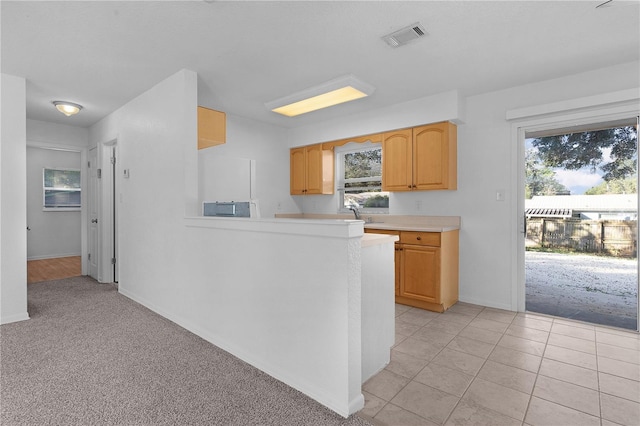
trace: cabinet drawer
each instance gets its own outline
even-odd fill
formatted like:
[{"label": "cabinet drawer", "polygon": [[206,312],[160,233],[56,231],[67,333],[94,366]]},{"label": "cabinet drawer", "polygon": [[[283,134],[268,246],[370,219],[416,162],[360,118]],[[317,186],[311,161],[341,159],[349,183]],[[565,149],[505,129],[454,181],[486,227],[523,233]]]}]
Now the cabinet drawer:
[{"label": "cabinet drawer", "polygon": [[405,244],[432,246],[439,247],[441,244],[441,234],[438,232],[416,232],[402,231],[400,234],[400,243]]},{"label": "cabinet drawer", "polygon": [[386,234],[389,235],[400,235],[400,232],[395,230],[387,230],[371,228],[365,228],[364,231],[366,233]]}]

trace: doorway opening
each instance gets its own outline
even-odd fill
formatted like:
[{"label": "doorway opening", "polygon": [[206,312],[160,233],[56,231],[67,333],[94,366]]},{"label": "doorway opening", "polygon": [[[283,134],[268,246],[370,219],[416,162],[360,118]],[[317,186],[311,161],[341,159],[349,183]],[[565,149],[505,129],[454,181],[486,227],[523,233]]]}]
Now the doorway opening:
[{"label": "doorway opening", "polygon": [[638,323],[638,191],[638,155],[637,118],[612,122],[591,124],[578,127],[525,133],[525,310],[609,326],[636,330]]},{"label": "doorway opening", "polygon": [[27,283],[43,282],[82,275],[82,215],[83,179],[81,167],[84,154],[81,148],[44,144],[27,144],[27,185],[26,189],[27,207]]}]

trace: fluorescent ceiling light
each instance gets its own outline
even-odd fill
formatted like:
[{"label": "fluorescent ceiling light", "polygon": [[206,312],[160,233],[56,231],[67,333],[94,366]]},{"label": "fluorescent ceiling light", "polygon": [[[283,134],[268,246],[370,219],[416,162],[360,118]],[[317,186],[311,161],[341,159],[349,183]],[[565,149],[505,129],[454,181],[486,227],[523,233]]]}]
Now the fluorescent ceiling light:
[{"label": "fluorescent ceiling light", "polygon": [[291,117],[365,97],[371,95],[376,89],[372,86],[363,82],[352,75],[347,75],[279,99],[266,103],[265,106],[272,111],[287,116]]},{"label": "fluorescent ceiling light", "polygon": [[53,104],[59,111],[67,116],[75,115],[83,108],[81,105],[69,102],[63,101],[52,101]]}]

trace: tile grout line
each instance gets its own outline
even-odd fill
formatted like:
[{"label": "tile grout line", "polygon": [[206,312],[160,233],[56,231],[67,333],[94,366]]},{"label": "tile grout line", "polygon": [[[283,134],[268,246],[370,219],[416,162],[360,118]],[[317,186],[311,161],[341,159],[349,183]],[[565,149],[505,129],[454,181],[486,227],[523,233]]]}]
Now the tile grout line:
[{"label": "tile grout line", "polygon": [[600,416],[600,421],[602,425],[603,417],[602,391],[600,384],[600,369],[598,352],[598,336],[594,329],[595,358],[596,356],[596,377],[598,389],[598,400]]},{"label": "tile grout line", "polygon": [[[404,389],[411,383],[412,383],[417,375],[433,361],[448,345],[445,345],[431,358],[423,368],[411,377],[407,383],[388,401],[383,406],[380,411],[376,415],[376,416],[389,404],[396,405],[392,404],[391,400],[397,396]],[[417,382],[423,385],[431,388],[448,394],[458,398],[457,402],[444,420],[441,424],[444,425],[451,415],[460,402],[462,398],[455,395],[450,394],[441,390],[428,385],[423,384],[419,382]],[[413,333],[406,338],[408,338],[416,334],[420,330],[427,326],[431,322],[436,318],[433,318],[423,325],[417,330]],[[407,409],[399,407],[421,418],[430,422],[432,421],[424,417],[419,414]],[[471,318],[475,319],[485,308],[479,311],[476,315]],[[455,335],[458,336],[459,332],[465,329],[468,325],[468,324]],[[467,387],[467,390],[470,385],[473,381],[473,379]],[[410,310],[408,310],[402,313],[404,314]],[[391,348],[393,349],[396,345]],[[465,316],[470,316],[469,314]],[[466,394],[466,388],[465,391]],[[475,375],[474,378],[475,380]],[[463,395],[464,397],[464,392]],[[431,422],[434,423],[436,422]]]},{"label": "tile grout line", "polygon": [[[607,333],[608,330],[598,330],[595,326],[585,327],[572,324],[568,321],[563,321],[557,318],[550,318],[550,326],[549,331],[532,328],[532,330],[536,330],[546,332],[546,337],[544,342],[544,346],[537,369],[535,373],[535,378],[529,397],[521,424],[524,422],[529,411],[534,394],[535,389],[539,379],[542,363],[546,359],[551,360],[558,363],[568,365],[574,367],[590,369],[590,368],[568,362],[556,360],[546,357],[546,352],[549,346],[553,346],[565,350],[570,350],[586,354],[590,354],[590,352],[570,347],[557,346],[550,343],[552,333],[558,336],[564,336],[586,341],[593,341],[595,346],[595,370],[597,382],[597,388],[599,404],[599,416],[597,417],[601,423],[603,419],[602,404],[602,393],[600,382],[600,368],[599,363],[600,357],[598,347],[599,341],[597,331],[613,336],[619,336],[621,335],[616,333]],[[481,316],[483,312],[490,312],[490,308],[484,307],[475,313],[471,313],[470,311],[462,312],[451,311],[456,314],[471,318],[470,321],[465,324],[462,328],[454,333],[447,331],[442,331],[442,333],[449,334],[453,334],[454,338],[450,340],[447,344],[440,348],[428,361],[422,359],[426,364],[410,377],[406,377],[389,370],[388,371],[401,377],[405,377],[408,381],[402,388],[391,397],[389,401],[384,401],[385,403],[379,411],[371,418],[374,418],[388,406],[391,405],[395,406],[424,420],[431,421],[421,415],[410,410],[394,404],[390,401],[394,398],[411,383],[415,382],[433,389],[458,398],[456,403],[448,413],[442,424],[446,423],[450,419],[452,415],[459,406],[462,400],[478,377],[478,373],[485,367],[489,358],[499,345],[503,338],[508,335],[507,332],[517,318],[522,318],[526,319],[526,316],[519,316],[520,313],[516,312],[508,323],[490,318],[480,318],[482,319],[507,324],[505,330],[500,332],[500,336],[496,343],[492,343],[493,347],[491,351],[486,357],[475,354],[457,350],[453,348],[448,349],[465,354],[474,356],[485,359],[482,364],[476,372],[460,397],[449,393],[440,389],[421,382],[417,382],[415,379],[426,367],[433,363],[433,360],[445,350],[453,340],[458,337],[464,338],[460,335],[467,327],[472,327],[471,323],[476,319]],[[576,328],[587,330],[592,330],[594,334],[593,340],[579,336],[574,336],[570,333],[565,334],[552,331],[554,325],[559,325],[573,329]],[[420,325],[408,323],[419,327],[409,335],[401,335],[405,338],[391,348],[393,349],[410,337],[419,340],[429,343],[429,340],[425,339],[424,340],[414,336],[421,330],[428,328],[429,324],[434,321],[435,317],[430,319],[425,323]],[[542,398],[544,400],[563,407],[596,417],[589,413],[560,403]],[[553,379],[572,385],[591,390],[595,390],[586,386],[568,381],[551,377]],[[472,336],[463,336],[467,339],[482,343],[491,343],[486,340],[477,339]],[[636,349],[619,346],[615,343],[602,343],[612,347],[633,350]],[[511,348],[507,346],[501,346],[501,347],[526,354],[531,353],[517,348]],[[483,406],[483,409],[512,418],[512,417]],[[410,308],[395,316],[396,319],[414,308]],[[523,340],[536,342],[538,341],[518,336],[512,336]],[[483,330],[496,332],[496,331],[487,327]],[[511,367],[525,371],[530,371],[514,366]],[[404,355],[418,359],[421,359],[409,354]],[[625,377],[614,374],[612,376],[624,378]],[[468,374],[463,371],[455,369],[461,373]],[[624,362],[615,358],[610,358],[614,360]],[[462,326],[462,323],[456,322],[458,325]],[[527,329],[531,327],[519,326]],[[627,338],[623,334],[621,337]],[[508,386],[504,387],[512,389]],[[494,383],[490,380],[487,381]]]},{"label": "tile grout line", "polygon": [[540,371],[542,366],[542,362],[544,361],[547,348],[549,344],[549,340],[551,336],[554,322],[555,324],[555,319],[552,319],[551,324],[546,341],[544,342],[545,346],[541,356],[541,360],[536,373],[535,378],[532,389],[530,394],[529,399],[525,413],[525,417],[523,419],[523,425],[525,421],[531,405],[537,383],[540,376]]},{"label": "tile grout line", "polygon": [[[478,377],[478,374],[486,364],[491,354],[497,348],[498,344],[504,335],[505,335],[506,329],[505,330],[494,346],[492,350],[486,358],[478,370],[474,375],[473,378],[452,409],[445,420],[442,424],[444,425],[450,419],[452,415],[467,393],[469,389],[473,384]],[[512,418],[512,417],[498,412],[487,407],[483,407],[484,409],[489,410],[498,414],[506,416]],[[474,318],[474,319],[478,317],[484,311],[484,307]],[[510,326],[517,315],[514,316],[509,324]],[[525,411],[525,415],[521,421],[522,425],[524,422],[524,417],[526,417],[526,409]],[[513,420],[518,420],[517,418]]]}]

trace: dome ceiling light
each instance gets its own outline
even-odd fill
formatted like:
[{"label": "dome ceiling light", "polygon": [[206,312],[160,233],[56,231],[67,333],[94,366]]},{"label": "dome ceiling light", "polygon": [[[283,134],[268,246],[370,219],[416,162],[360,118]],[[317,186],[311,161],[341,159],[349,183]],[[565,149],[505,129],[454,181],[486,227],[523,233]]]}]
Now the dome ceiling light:
[{"label": "dome ceiling light", "polygon": [[53,104],[59,111],[67,116],[75,115],[83,108],[81,105],[74,103],[63,101],[52,101]]}]

